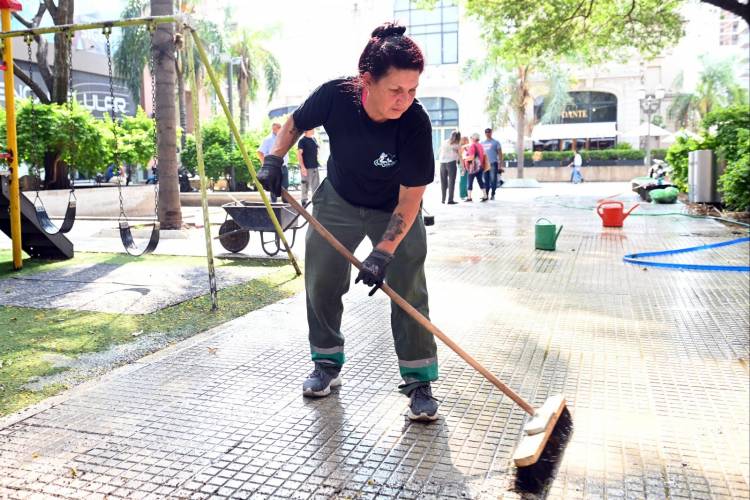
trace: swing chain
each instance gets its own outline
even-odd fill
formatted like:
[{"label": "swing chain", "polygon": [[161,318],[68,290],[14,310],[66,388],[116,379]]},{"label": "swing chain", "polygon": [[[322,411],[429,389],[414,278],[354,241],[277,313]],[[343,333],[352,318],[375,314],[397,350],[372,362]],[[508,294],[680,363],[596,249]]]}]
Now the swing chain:
[{"label": "swing chain", "polygon": [[[151,90],[152,118],[154,122],[153,134],[154,146],[155,150],[154,155],[154,164],[158,176],[159,166],[158,124],[157,110],[156,103],[156,81],[155,77],[156,65],[154,54],[154,40],[156,27],[154,23],[150,23],[146,25],[150,34],[151,42],[151,52],[149,60],[149,69],[151,81]],[[154,185],[155,216],[158,221],[158,201],[159,183],[155,180]]]},{"label": "swing chain", "polygon": [[118,121],[115,111],[114,102],[115,102],[112,59],[111,50],[111,43],[110,36],[112,32],[111,26],[105,26],[102,31],[106,41],[106,53],[108,65],[108,74],[109,90],[111,101],[110,112],[110,116],[112,120],[112,130],[114,138],[113,157],[114,164],[118,171],[118,180],[117,184],[118,188],[119,206],[120,210],[119,219],[128,221],[124,209],[124,203],[122,189],[122,177],[120,167],[119,140],[117,131]]},{"label": "swing chain", "polygon": [[[35,184],[36,195],[34,201],[35,205],[40,198],[39,189],[41,182],[41,172],[37,163],[38,159],[37,148],[32,146],[30,157],[30,169],[34,172],[36,177]],[[30,137],[37,137],[36,123],[35,96],[34,90],[30,89],[29,95],[30,103]],[[32,63],[33,57],[32,52],[33,34],[28,33],[24,35],[24,42],[27,46],[28,68],[28,77],[33,83],[33,67]]]},{"label": "swing chain", "polygon": [[74,34],[71,30],[66,30],[65,35],[67,43],[68,53],[68,110],[69,116],[68,120],[69,126],[69,131],[68,135],[70,142],[70,149],[68,152],[68,159],[67,163],[68,173],[70,180],[70,191],[72,196],[75,197],[75,172],[73,168],[73,148],[77,149],[77,143],[74,137],[75,128],[73,120],[73,114],[74,110],[73,99],[75,98],[73,88],[73,40]]}]

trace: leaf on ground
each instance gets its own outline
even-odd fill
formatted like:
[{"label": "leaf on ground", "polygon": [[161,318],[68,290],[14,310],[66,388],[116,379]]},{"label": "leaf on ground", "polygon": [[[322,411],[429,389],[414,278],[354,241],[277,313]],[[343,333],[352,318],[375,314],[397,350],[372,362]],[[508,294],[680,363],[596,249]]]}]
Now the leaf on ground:
[{"label": "leaf on ground", "polygon": [[36,459],[40,456],[38,452],[33,452],[31,456],[33,458],[31,459]]},{"label": "leaf on ground", "polygon": [[216,354],[218,350],[218,348],[216,347],[207,347],[209,354]]},{"label": "leaf on ground", "polygon": [[17,321],[17,317],[12,317],[11,316],[10,321]]},{"label": "leaf on ground", "polygon": [[71,478],[75,478],[78,476],[78,472],[76,468],[75,467],[71,467],[69,470],[69,473]]},{"label": "leaf on ground", "polygon": [[136,332],[133,332],[132,335],[134,337],[140,336],[139,335],[143,334],[144,330],[140,330]]}]

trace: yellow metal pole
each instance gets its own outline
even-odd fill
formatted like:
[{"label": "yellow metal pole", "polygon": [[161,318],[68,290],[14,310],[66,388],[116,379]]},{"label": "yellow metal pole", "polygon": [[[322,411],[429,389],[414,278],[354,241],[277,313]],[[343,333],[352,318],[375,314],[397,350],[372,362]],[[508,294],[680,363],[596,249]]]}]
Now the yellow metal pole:
[{"label": "yellow metal pole", "polygon": [[194,64],[194,59],[192,55],[192,45],[189,38],[186,42],[186,48],[184,52],[184,56],[187,60],[188,64],[188,73],[191,84],[191,96],[193,113],[194,133],[196,145],[196,152],[198,169],[200,181],[201,204],[203,213],[204,231],[207,255],[209,282],[212,305],[211,310],[214,311],[218,309],[217,287],[213,257],[207,196],[206,176],[202,142],[198,94],[199,89]]},{"label": "yellow metal pole", "polygon": [[[3,42],[3,59],[6,67],[4,75],[6,120],[7,130],[7,149],[12,155],[10,166],[10,218],[13,262],[13,270],[22,270],[22,238],[21,223],[18,151],[17,146],[16,123],[14,92],[14,70],[12,48],[12,42],[9,38]],[[1,13],[2,19],[2,30],[8,32],[11,28],[11,9],[4,8]]]},{"label": "yellow metal pole", "polygon": [[199,56],[204,66],[227,118],[231,133],[233,134],[255,186],[256,186],[265,205],[269,216],[280,238],[284,245],[290,260],[294,267],[298,276],[302,274],[301,270],[289,246],[279,222],[271,207],[268,199],[263,188],[259,182],[255,171],[249,158],[248,153],[238,129],[234,122],[218,81],[212,68],[204,47],[199,37],[193,28],[189,27],[193,40],[198,51]]}]

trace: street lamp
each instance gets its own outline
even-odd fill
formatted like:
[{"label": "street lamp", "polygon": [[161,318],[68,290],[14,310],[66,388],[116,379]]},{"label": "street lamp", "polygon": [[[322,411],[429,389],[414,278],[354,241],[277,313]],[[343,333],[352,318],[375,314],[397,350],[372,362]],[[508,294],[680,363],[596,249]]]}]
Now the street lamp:
[{"label": "street lamp", "polygon": [[652,117],[660,108],[662,99],[664,98],[665,92],[661,87],[652,92],[648,92],[644,89],[641,89],[637,92],[641,110],[647,115],[648,127],[647,125],[646,154],[646,164],[649,168],[651,164],[651,125]]}]

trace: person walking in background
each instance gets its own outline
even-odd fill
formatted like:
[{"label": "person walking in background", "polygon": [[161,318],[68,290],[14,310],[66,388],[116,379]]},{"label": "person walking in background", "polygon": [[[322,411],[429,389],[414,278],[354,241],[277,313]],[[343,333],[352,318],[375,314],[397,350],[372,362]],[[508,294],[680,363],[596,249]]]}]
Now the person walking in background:
[{"label": "person walking in background", "polygon": [[446,192],[448,196],[447,204],[456,204],[454,197],[455,184],[457,169],[457,162],[459,158],[459,145],[461,138],[460,132],[456,130],[452,132],[449,138],[444,141],[441,146],[439,155],[440,169],[441,197],[442,203],[446,203]]},{"label": "person walking in background", "polygon": [[[263,163],[266,155],[270,154],[278,133],[281,128],[281,124],[275,121],[272,125],[272,131],[262,142],[257,151],[257,155],[263,165]],[[288,154],[285,154],[283,158],[283,164],[281,168],[282,178],[282,188],[287,189],[289,185],[288,164]],[[275,193],[271,192],[271,202],[276,202],[277,200]]]},{"label": "person walking in background", "polygon": [[471,143],[465,150],[463,156],[466,171],[468,174],[468,182],[467,197],[465,201],[469,202],[473,201],[472,196],[473,182],[476,179],[480,189],[482,190],[483,195],[480,201],[487,201],[487,190],[483,181],[484,174],[483,167],[485,160],[485,155],[483,147],[479,143],[479,133],[474,133],[471,137]]},{"label": "person walking in background", "polygon": [[574,159],[568,166],[573,168],[571,175],[570,182],[576,184],[584,181],[582,174],[580,169],[583,163],[582,157],[578,151],[575,151]]},{"label": "person walking in background", "polygon": [[318,144],[314,136],[314,130],[307,130],[297,144],[298,150],[298,159],[300,164],[301,174],[301,200],[304,206],[308,200],[308,189],[311,196],[317,189],[320,182],[319,177]]},{"label": "person walking in background", "polygon": [[469,146],[469,141],[468,137],[464,136],[460,138],[459,149],[459,158],[460,172],[459,187],[459,196],[462,201],[466,201],[468,194],[468,173],[466,169],[466,165],[463,159]]},{"label": "person walking in background", "polygon": [[492,129],[488,127],[485,131],[485,140],[481,144],[488,158],[490,165],[490,170],[485,172],[484,178],[485,188],[489,191],[491,200],[494,200],[499,181],[502,184],[500,177],[500,167],[503,161],[503,154],[500,142],[492,138]]}]

